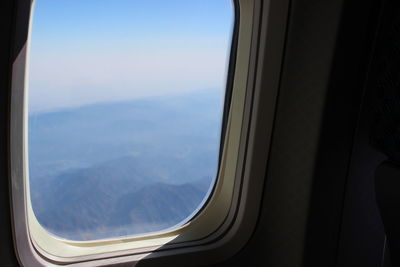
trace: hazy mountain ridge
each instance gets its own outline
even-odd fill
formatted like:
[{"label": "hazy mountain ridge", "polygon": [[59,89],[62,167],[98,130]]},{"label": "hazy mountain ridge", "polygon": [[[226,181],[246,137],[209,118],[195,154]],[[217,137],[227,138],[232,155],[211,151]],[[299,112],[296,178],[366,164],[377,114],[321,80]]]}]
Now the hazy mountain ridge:
[{"label": "hazy mountain ridge", "polygon": [[110,103],[93,105],[41,114],[34,114],[29,117],[29,138],[30,170],[36,177],[55,173],[76,168],[89,167],[93,165],[126,155],[150,152],[150,153],[174,155],[183,154],[191,150],[202,151],[206,149],[213,150],[206,155],[215,154],[217,149],[215,144],[219,143],[221,107],[221,98],[207,91],[181,95],[150,98],[125,102]]},{"label": "hazy mountain ridge", "polygon": [[175,225],[191,214],[203,200],[211,183],[215,177],[217,168],[220,132],[221,100],[218,96],[205,92],[175,96],[158,97],[119,103],[99,104],[61,111],[32,115],[29,120],[29,137],[31,194],[34,211],[40,223],[51,232],[63,238],[78,240],[85,240],[137,234],[161,230]]},{"label": "hazy mountain ridge", "polygon": [[[100,193],[95,189],[83,198],[61,198],[55,201],[53,196],[52,205],[48,207],[40,212],[36,212],[36,216],[45,228],[55,235],[74,240],[98,239],[128,235],[132,235],[163,230],[179,223],[190,215],[198,206],[204,197],[205,193],[192,184],[176,185],[156,183],[141,188],[129,193],[121,194],[118,198],[108,197],[104,192]],[[74,195],[74,192],[68,192],[63,195],[68,196]]]}]

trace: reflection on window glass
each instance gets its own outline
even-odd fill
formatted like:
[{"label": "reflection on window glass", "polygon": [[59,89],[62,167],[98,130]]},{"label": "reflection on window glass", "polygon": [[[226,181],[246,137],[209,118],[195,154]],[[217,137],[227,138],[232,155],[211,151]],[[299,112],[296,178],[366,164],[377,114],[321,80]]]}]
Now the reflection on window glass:
[{"label": "reflection on window glass", "polygon": [[32,25],[29,60],[29,94],[28,122],[30,194],[34,213],[40,224],[51,234],[68,240],[94,240],[139,235],[169,229],[190,219],[206,201],[217,177],[224,99],[234,16],[232,0],[36,0]]}]

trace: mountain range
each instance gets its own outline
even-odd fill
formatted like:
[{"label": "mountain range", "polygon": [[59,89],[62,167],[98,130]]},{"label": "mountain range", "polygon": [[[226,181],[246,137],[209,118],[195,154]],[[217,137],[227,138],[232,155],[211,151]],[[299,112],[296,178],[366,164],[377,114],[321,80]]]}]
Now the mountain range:
[{"label": "mountain range", "polygon": [[29,174],[32,205],[36,217],[41,225],[52,234],[65,239],[76,240],[93,240],[135,235],[164,230],[187,220],[199,207],[206,197],[217,175],[221,129],[222,107],[222,97],[213,89],[176,95],[160,96],[121,102],[95,104],[87,106],[29,115]]}]

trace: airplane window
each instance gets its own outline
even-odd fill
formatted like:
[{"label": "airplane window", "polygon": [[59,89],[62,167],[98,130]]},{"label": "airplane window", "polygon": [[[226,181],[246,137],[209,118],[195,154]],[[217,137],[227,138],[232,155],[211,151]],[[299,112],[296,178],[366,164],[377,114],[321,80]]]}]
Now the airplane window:
[{"label": "airplane window", "polygon": [[115,238],[147,234],[174,228],[190,220],[206,202],[217,178],[228,67],[234,17],[232,0],[58,0],[36,0],[29,47],[28,114],[29,180],[31,203],[36,219],[47,232],[63,239],[82,241]]}]

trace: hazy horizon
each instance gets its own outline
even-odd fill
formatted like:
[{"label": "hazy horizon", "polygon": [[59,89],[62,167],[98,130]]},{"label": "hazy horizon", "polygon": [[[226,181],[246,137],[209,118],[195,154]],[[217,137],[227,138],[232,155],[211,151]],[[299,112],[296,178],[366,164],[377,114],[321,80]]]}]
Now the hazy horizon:
[{"label": "hazy horizon", "polygon": [[[105,105],[112,104],[110,105],[121,103],[121,104],[128,103],[134,101],[149,100],[166,97],[169,98],[179,97],[187,95],[200,94],[208,94],[212,93],[217,89],[209,88],[204,89],[190,90],[185,91],[167,92],[159,93],[161,94],[138,96],[133,98],[123,99],[118,99],[110,101],[111,100],[104,100],[96,102],[80,103],[76,103],[76,105],[71,104],[67,106],[60,105],[56,107],[52,107],[33,109],[30,107],[28,116],[34,116],[52,113],[62,112],[71,110],[93,106],[98,105]],[[221,95],[221,105],[223,105],[225,98],[225,87]]]},{"label": "hazy horizon", "polygon": [[[230,48],[233,23],[233,6],[230,0],[215,0],[169,1],[167,6],[162,0],[133,1],[129,0],[71,0],[67,1],[37,0],[34,8],[29,54],[29,111],[33,112],[85,105],[98,102],[126,100],[178,92],[202,90],[206,88],[215,88],[222,93],[225,88],[227,67]],[[152,12],[146,12],[150,7]]]}]

